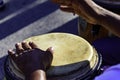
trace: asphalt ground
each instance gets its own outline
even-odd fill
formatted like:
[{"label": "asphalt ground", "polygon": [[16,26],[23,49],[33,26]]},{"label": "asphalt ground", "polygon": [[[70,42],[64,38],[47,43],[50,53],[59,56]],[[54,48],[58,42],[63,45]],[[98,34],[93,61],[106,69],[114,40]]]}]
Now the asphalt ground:
[{"label": "asphalt ground", "polygon": [[40,35],[42,34],[54,32],[63,32],[70,33],[78,35],[78,29],[77,31],[78,26],[78,22],[77,15],[75,17],[73,14],[64,12],[63,13],[60,9],[59,11],[59,6],[53,3],[49,0],[50,1],[46,0],[4,0],[5,4],[5,8],[4,10],[0,10],[0,80],[3,80],[4,74],[4,62],[6,58],[7,54],[7,50],[9,49],[13,49],[15,44],[15,43],[23,41],[23,40],[32,36]]}]

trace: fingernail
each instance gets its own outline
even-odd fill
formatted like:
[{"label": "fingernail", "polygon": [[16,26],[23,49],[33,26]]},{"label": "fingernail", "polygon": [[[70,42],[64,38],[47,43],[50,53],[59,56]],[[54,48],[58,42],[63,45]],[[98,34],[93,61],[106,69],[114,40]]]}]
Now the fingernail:
[{"label": "fingernail", "polygon": [[17,43],[17,45],[20,45],[20,43]]},{"label": "fingernail", "polygon": [[47,49],[52,53],[54,53],[54,49],[55,48],[51,47]]},{"label": "fingernail", "polygon": [[12,52],[11,48],[10,50],[9,48],[8,52]]},{"label": "fingernail", "polygon": [[12,49],[7,50],[10,51],[12,51]]},{"label": "fingernail", "polygon": [[12,53],[16,53],[11,49],[9,49],[8,52]]},{"label": "fingernail", "polygon": [[26,41],[22,41],[22,43],[26,43]]},{"label": "fingernail", "polygon": [[52,47],[48,48],[53,51],[55,49]]}]

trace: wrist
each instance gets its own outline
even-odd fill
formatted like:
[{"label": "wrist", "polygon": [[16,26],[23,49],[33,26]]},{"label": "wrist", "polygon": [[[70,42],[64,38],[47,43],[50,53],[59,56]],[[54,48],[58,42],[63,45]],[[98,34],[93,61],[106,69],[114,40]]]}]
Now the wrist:
[{"label": "wrist", "polygon": [[31,75],[26,76],[26,80],[46,80],[46,74],[44,70],[37,70],[33,72],[30,74]]},{"label": "wrist", "polygon": [[44,73],[46,70],[44,66],[45,65],[40,64],[42,65],[39,66],[35,65],[37,66],[32,66],[30,67],[29,65],[28,69],[27,67],[25,71],[24,69],[25,72],[24,73],[26,80],[32,80],[30,78],[33,74],[34,73],[43,71]]},{"label": "wrist", "polygon": [[103,14],[103,10],[105,10],[94,2],[89,0],[86,0],[87,3],[89,7],[87,14],[88,12],[90,17],[91,15],[91,19],[96,23],[94,24],[99,24],[100,20],[101,22],[101,17]]},{"label": "wrist", "polygon": [[[100,7],[96,5],[93,1],[89,0],[76,0],[79,2],[73,3],[74,9],[78,15],[82,16],[87,22],[94,24],[98,24],[98,20],[101,14],[99,7],[100,9]],[[84,7],[83,8],[83,6],[84,6]]]}]

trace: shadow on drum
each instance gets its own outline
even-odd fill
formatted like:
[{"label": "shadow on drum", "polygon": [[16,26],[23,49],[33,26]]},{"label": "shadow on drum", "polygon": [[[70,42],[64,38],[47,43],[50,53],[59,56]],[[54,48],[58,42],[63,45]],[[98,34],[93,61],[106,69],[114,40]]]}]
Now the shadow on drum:
[{"label": "shadow on drum", "polygon": [[87,60],[86,60],[79,62],[75,63],[62,66],[53,66],[49,69],[47,73],[48,77],[48,80],[90,80],[92,77],[93,79],[93,77],[95,74],[96,70],[94,69],[96,69],[95,66],[93,67],[90,66],[90,62]]}]

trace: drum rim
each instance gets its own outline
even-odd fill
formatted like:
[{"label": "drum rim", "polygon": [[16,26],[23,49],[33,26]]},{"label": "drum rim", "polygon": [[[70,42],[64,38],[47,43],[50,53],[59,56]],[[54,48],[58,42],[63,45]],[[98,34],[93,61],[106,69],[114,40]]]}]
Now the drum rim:
[{"label": "drum rim", "polygon": [[[81,80],[85,79],[86,80],[87,77],[87,80],[88,80],[95,77],[95,74],[99,74],[96,72],[99,72],[102,62],[102,55],[99,53],[97,53],[98,57],[98,61],[96,65],[95,63],[95,66],[87,72],[88,73],[82,76],[76,76],[76,77],[69,80],[78,80],[83,79]],[[53,77],[53,79],[56,78],[59,80],[58,78],[63,77],[65,76],[63,76],[59,75],[61,76]],[[52,77],[50,77],[50,80],[51,80]],[[96,73],[93,75],[91,74]],[[65,78],[64,80],[66,80]],[[71,74],[72,76],[72,73]],[[73,74],[74,74],[74,73],[73,72]],[[67,75],[66,74],[66,76],[67,76]],[[49,80],[49,77],[48,78]]]},{"label": "drum rim", "polygon": [[[91,79],[91,76],[93,76],[94,78],[95,75],[90,75],[97,72],[100,68],[102,63],[102,57],[100,53],[96,53],[98,54],[98,64],[95,64],[94,68],[89,70],[89,72],[85,75],[81,76],[83,77],[79,76],[75,76],[77,77],[72,79],[72,80],[83,79],[89,78],[89,75]],[[8,64],[7,63],[8,57],[7,57],[4,64],[4,67],[6,79],[12,80],[14,79],[14,80],[18,79],[16,80],[22,80],[22,79],[16,76],[14,76],[15,74],[13,73],[9,73]],[[11,79],[11,78],[12,78],[13,79]]]},{"label": "drum rim", "polygon": [[23,80],[22,79],[18,77],[13,73],[8,73],[12,71],[9,70],[9,66],[7,61],[8,61],[9,56],[8,55],[5,61],[4,66],[5,75],[6,79],[11,80],[17,80],[15,79],[19,80]]},{"label": "drum rim", "polygon": [[[99,54],[96,52],[95,52],[98,57],[97,56],[96,61],[98,62],[94,63],[94,66],[92,68],[88,69],[89,70],[85,72],[85,74],[89,72],[92,73],[93,73],[93,69],[94,71],[99,68],[98,67],[97,64],[98,66],[101,61]],[[14,77],[13,78],[17,77],[17,78],[21,78],[18,76],[14,73],[10,73],[10,69],[9,71],[10,67],[9,69],[9,63],[7,67],[7,63],[8,57],[6,60],[5,68],[6,74],[10,75],[11,78],[13,75]],[[84,74],[80,76],[76,75],[75,77],[79,77],[86,76]],[[71,74],[71,75],[75,73],[76,72],[72,73]],[[16,75],[15,77],[14,75],[15,75]],[[88,73],[88,75],[89,75],[89,74]],[[61,76],[61,75],[60,74],[60,76]],[[66,74],[66,76],[67,76],[67,75]],[[73,78],[74,78],[74,77],[73,76]],[[20,79],[18,79],[18,80],[19,80]]]},{"label": "drum rim", "polygon": [[[95,64],[97,65],[93,67],[95,68],[91,69],[91,71],[89,71],[88,75],[84,76],[86,77],[83,77],[83,79],[86,79],[87,76],[89,78],[88,76],[90,76],[90,78],[93,77],[95,76],[96,73],[97,75],[97,71],[99,71],[102,64],[102,55],[100,53],[96,53],[98,54],[98,64]],[[94,72],[94,75],[92,75],[93,74]],[[79,79],[79,78],[78,77],[78,79]]]}]

